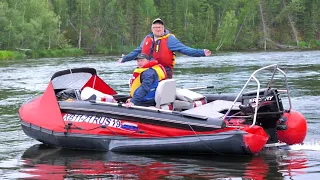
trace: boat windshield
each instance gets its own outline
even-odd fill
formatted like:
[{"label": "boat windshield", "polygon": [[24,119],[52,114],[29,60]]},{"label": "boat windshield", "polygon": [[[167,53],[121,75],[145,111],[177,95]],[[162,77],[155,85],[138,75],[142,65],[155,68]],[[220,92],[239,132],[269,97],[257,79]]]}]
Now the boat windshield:
[{"label": "boat windshield", "polygon": [[72,69],[61,71],[58,72],[53,75],[51,79],[54,89],[81,89],[88,81],[92,76],[96,74],[96,73],[95,69],[91,68],[81,68],[77,69]]}]

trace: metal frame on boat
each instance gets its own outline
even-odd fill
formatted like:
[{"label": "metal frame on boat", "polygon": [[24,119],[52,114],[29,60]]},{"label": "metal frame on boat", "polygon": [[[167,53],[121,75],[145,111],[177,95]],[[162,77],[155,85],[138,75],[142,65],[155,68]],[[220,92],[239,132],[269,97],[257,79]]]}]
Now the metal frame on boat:
[{"label": "metal frame on boat", "polygon": [[[270,88],[275,76],[276,72],[280,72],[283,75],[285,84],[285,90],[276,90],[279,92],[284,92],[288,95],[287,96],[289,103],[289,107],[288,111],[290,112],[291,108],[292,108],[290,95],[288,85],[287,78],[285,72],[280,69],[277,64],[273,64],[259,69],[253,72],[238,94],[233,103],[224,116],[223,119],[235,117],[233,115],[229,116],[229,114],[232,109],[238,101],[243,94],[244,90],[248,87],[248,85],[253,78],[257,84],[257,85],[254,110],[253,120],[251,126],[251,127],[255,125],[257,117],[260,99],[260,92],[261,86],[260,81],[256,78],[256,74],[260,73],[264,70],[269,69],[273,69],[273,72],[269,82],[267,86],[267,88]],[[279,104],[277,101],[278,108],[280,109]],[[248,117],[250,116],[245,116]]]}]

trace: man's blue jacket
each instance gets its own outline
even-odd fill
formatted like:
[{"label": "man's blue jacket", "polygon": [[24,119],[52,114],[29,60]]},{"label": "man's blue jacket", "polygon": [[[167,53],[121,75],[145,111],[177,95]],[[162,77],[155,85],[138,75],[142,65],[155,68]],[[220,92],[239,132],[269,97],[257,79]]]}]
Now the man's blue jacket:
[{"label": "man's blue jacket", "polygon": [[140,79],[141,81],[141,85],[135,90],[134,95],[131,100],[131,101],[134,105],[145,106],[154,106],[155,104],[154,96],[152,99],[145,101],[144,98],[145,98],[152,87],[155,81],[158,80],[158,75],[154,69],[150,68],[142,72]]},{"label": "man's blue jacket", "polygon": [[[179,52],[185,55],[196,57],[206,56],[203,49],[196,49],[189,47],[185,45],[176,38],[173,34],[169,35],[167,43],[169,49],[173,52]],[[150,33],[144,38],[139,47],[138,47],[133,51],[127,55],[123,57],[122,58],[122,62],[125,62],[133,60],[137,55],[141,53],[143,44],[146,38],[149,37],[154,37],[153,33]],[[169,32],[170,31],[166,29],[164,35],[168,34]]]}]

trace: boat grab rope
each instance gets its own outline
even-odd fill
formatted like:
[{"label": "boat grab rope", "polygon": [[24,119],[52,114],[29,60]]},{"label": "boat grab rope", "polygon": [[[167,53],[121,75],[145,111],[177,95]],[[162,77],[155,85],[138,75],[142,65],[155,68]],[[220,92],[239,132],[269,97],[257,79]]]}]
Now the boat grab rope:
[{"label": "boat grab rope", "polygon": [[225,156],[225,154],[218,152],[215,151],[205,144],[198,134],[195,132],[191,125],[189,125],[190,128],[198,138],[199,139],[202,144],[203,142],[203,145],[213,152],[217,154]]},{"label": "boat grab rope", "polygon": [[196,132],[194,130],[190,124],[188,124],[190,128],[198,138],[203,145],[213,152],[220,155],[225,155],[221,153],[213,150],[213,149],[206,145]]},{"label": "boat grab rope", "polygon": [[[68,133],[69,129],[75,129],[79,130],[88,131],[94,130],[99,128],[106,129],[113,133],[115,135],[120,136],[119,134],[113,131],[105,125],[98,126],[93,128],[87,129],[74,125],[72,122],[69,122],[68,125],[65,125],[65,129],[68,131],[64,132],[65,135]],[[70,127],[72,126],[76,127],[74,128]]]},{"label": "boat grab rope", "polygon": [[103,125],[99,126],[98,126],[94,128],[88,129],[83,129],[81,130],[88,131],[94,130],[99,128],[106,129],[113,133],[115,135],[120,136],[120,135],[109,128],[107,127],[109,126]]}]

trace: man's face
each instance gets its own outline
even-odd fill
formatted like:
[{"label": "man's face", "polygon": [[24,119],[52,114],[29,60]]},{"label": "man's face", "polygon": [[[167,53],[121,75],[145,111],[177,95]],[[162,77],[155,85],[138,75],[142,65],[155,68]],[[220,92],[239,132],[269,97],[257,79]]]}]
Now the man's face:
[{"label": "man's face", "polygon": [[164,25],[163,25],[159,23],[155,23],[154,25],[153,23],[151,29],[153,33],[156,37],[160,37],[164,35]]},{"label": "man's face", "polygon": [[137,65],[140,69],[141,68],[146,64],[149,62],[146,58],[142,59],[138,59],[135,61],[137,61]]}]

